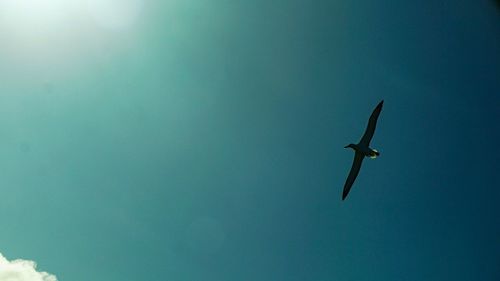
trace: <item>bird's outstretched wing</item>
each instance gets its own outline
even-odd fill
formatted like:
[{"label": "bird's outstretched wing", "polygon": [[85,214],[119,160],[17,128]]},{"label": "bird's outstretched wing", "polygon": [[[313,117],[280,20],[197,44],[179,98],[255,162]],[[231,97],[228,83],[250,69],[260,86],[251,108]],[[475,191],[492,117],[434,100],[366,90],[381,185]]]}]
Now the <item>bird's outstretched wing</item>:
[{"label": "bird's outstretched wing", "polygon": [[342,200],[344,200],[347,196],[359,172],[361,167],[362,162],[365,156],[361,153],[360,152],[356,152],[354,158],[352,166],[349,174],[345,183],[342,196]]},{"label": "bird's outstretched wing", "polygon": [[360,141],[360,145],[361,144],[368,147],[371,140],[374,134],[376,127],[377,121],[383,106],[384,101],[382,100],[377,106],[372,113],[369,119],[368,125],[363,136]]}]

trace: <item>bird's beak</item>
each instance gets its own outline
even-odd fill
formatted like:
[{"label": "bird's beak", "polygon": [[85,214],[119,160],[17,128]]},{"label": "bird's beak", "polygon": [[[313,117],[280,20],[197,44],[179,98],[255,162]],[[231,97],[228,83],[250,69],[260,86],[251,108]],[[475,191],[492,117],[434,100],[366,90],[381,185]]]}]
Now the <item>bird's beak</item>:
[{"label": "bird's beak", "polygon": [[348,145],[343,148],[349,148],[349,145]]}]

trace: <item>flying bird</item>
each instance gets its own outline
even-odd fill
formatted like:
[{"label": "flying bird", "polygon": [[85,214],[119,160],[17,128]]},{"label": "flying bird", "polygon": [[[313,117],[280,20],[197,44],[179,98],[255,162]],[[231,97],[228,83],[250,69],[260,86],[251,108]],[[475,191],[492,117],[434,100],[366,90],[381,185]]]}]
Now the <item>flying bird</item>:
[{"label": "flying bird", "polygon": [[369,119],[368,125],[366,129],[364,134],[358,144],[350,144],[344,147],[347,148],[352,148],[355,152],[353,163],[343,189],[342,200],[346,198],[360,170],[362,162],[365,157],[375,158],[381,154],[378,151],[369,147],[372,138],[374,134],[378,118],[382,109],[384,101],[382,100],[376,107],[373,111]]}]

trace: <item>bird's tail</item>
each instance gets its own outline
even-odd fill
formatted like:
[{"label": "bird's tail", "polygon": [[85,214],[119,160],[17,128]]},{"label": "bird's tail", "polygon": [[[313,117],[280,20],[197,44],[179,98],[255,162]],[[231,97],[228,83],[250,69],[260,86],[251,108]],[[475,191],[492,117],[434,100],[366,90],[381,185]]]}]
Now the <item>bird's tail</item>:
[{"label": "bird's tail", "polygon": [[377,150],[373,149],[372,150],[372,151],[369,157],[373,159],[377,158],[380,154]]}]

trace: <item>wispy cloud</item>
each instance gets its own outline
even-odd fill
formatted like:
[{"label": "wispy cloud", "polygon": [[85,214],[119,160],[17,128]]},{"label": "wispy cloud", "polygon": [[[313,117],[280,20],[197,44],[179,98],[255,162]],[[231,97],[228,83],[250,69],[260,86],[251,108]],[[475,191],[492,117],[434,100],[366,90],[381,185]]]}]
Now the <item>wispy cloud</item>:
[{"label": "wispy cloud", "polygon": [[36,269],[36,264],[34,261],[24,260],[19,259],[11,261],[7,260],[0,252],[0,281],[57,281],[56,277],[46,272],[38,272]]}]

